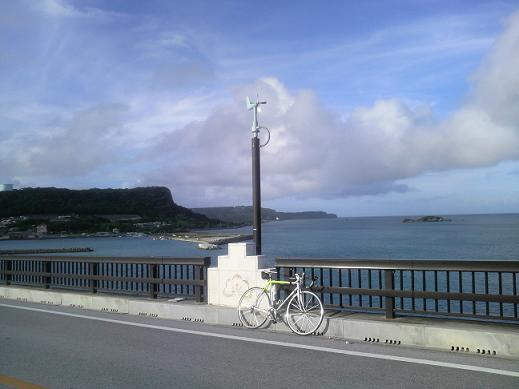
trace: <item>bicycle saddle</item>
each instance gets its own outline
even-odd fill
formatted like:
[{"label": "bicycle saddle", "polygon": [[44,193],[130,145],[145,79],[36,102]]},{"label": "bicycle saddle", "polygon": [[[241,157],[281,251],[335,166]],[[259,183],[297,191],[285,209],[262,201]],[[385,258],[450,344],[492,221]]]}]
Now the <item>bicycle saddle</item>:
[{"label": "bicycle saddle", "polygon": [[265,270],[261,272],[261,278],[265,280],[271,279],[273,274],[277,274],[277,272],[273,270]]}]

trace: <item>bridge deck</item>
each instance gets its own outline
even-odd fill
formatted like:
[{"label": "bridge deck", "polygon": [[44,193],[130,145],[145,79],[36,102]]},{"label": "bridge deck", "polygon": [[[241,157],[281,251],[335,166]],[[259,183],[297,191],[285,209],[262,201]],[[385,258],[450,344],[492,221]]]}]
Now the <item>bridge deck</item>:
[{"label": "bridge deck", "polygon": [[[454,353],[519,359],[519,325],[515,324],[470,322],[466,320],[444,320],[436,318],[401,317],[387,321],[382,315],[327,311],[326,318],[318,332],[324,337],[399,347],[416,347],[447,351]],[[95,294],[17,287],[0,287],[0,300],[5,302],[14,301],[44,303],[48,305],[70,307],[105,312],[134,315],[145,317],[177,320],[200,323],[239,327],[240,323],[235,309],[196,303],[192,300],[158,299],[140,298],[99,294]],[[264,329],[269,332],[290,333],[288,327],[283,323],[277,323]]]},{"label": "bridge deck", "polygon": [[147,387],[204,388],[324,387],[328,388],[363,387],[405,388],[427,387],[516,388],[519,384],[519,367],[517,361],[477,355],[393,347],[377,344],[351,342],[323,337],[302,338],[290,334],[248,330],[234,327],[224,327],[184,321],[159,320],[147,317],[96,312],[61,306],[51,306],[3,300],[0,306],[0,324],[3,350],[0,354],[0,380],[7,376],[49,388],[69,388],[114,387],[137,388]]}]

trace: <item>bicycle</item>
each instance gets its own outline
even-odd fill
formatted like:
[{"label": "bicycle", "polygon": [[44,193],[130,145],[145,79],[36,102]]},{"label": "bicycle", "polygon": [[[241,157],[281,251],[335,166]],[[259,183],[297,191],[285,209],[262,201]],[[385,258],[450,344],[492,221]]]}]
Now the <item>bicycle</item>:
[{"label": "bicycle", "polygon": [[[286,304],[285,322],[293,332],[299,335],[309,335],[313,333],[318,329],[322,322],[324,317],[324,310],[323,305],[319,297],[308,289],[313,287],[317,277],[312,277],[312,282],[309,288],[304,289],[304,273],[297,274],[286,281],[278,281],[272,279],[272,274],[276,274],[276,272],[270,271],[263,271],[261,277],[267,281],[263,287],[252,287],[245,291],[239,300],[238,311],[240,321],[245,327],[254,329],[261,327],[268,319],[275,324],[278,321],[280,312]],[[277,286],[282,285],[286,286],[295,284],[295,288],[290,293],[285,300],[277,300]]]}]

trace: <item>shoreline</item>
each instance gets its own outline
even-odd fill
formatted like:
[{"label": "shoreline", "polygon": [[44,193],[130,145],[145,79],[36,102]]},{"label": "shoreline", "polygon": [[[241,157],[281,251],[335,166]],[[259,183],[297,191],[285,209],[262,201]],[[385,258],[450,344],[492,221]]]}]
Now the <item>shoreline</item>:
[{"label": "shoreline", "polygon": [[151,236],[153,240],[174,240],[191,242],[196,243],[204,243],[213,245],[217,245],[231,243],[242,242],[251,240],[254,236],[247,234],[218,234],[196,233],[190,232],[192,233],[176,234],[175,233],[169,234],[155,234]]}]

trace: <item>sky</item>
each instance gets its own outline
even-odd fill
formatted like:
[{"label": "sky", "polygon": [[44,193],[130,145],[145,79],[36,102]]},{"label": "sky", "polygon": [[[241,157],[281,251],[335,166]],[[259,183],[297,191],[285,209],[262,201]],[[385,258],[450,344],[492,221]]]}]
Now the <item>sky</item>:
[{"label": "sky", "polygon": [[0,0],[0,183],[14,183],[15,187],[126,188],[141,186],[168,186],[176,203],[189,207],[251,205],[251,113],[244,104],[246,95],[268,101],[259,115],[259,124],[269,128],[272,140],[261,151],[262,205],[284,211],[322,210],[346,216],[500,213],[519,213],[519,1],[284,1],[248,2],[244,1],[30,0]]}]

